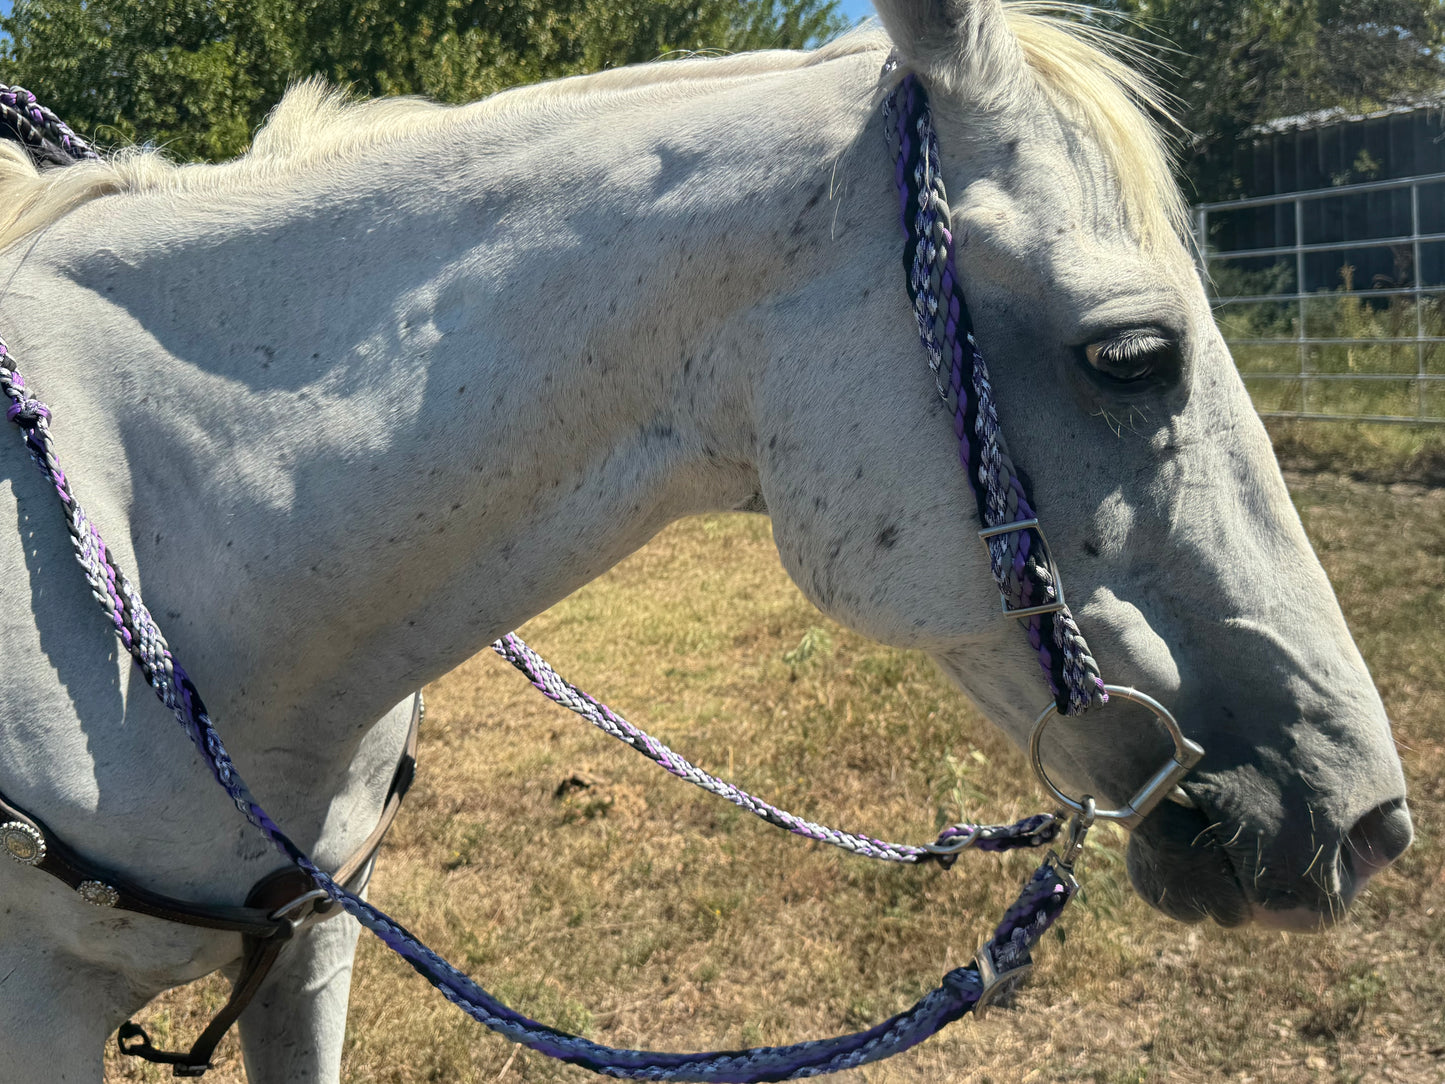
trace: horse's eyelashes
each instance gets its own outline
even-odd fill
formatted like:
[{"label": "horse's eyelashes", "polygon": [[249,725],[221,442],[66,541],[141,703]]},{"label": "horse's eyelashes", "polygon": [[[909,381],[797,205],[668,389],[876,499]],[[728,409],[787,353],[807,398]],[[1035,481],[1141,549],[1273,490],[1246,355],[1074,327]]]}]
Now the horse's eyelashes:
[{"label": "horse's eyelashes", "polygon": [[1174,356],[1175,346],[1172,340],[1152,330],[1130,330],[1086,345],[1083,350],[1084,357],[1090,368],[1097,373],[1114,381],[1129,383],[1148,379]]}]

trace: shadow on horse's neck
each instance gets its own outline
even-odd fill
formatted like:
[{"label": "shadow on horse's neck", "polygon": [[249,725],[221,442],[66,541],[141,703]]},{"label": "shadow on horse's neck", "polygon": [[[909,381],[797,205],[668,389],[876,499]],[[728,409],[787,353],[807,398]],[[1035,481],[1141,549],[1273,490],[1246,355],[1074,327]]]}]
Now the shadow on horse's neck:
[{"label": "shadow on horse's neck", "polygon": [[[97,356],[102,339],[123,359],[119,435],[130,470],[133,555],[147,596],[221,717],[263,719],[354,728],[611,566],[680,515],[743,506],[758,492],[751,394],[766,349],[760,333],[797,289],[859,254],[855,236],[889,230],[891,214],[858,211],[868,230],[840,223],[830,193],[835,161],[867,135],[866,84],[836,107],[802,106],[837,78],[821,68],[793,74],[796,94],[742,90],[688,99],[670,111],[612,117],[607,148],[564,123],[506,152],[490,149],[429,187],[417,186],[413,163],[343,162],[279,198],[201,196],[177,219],[157,227],[158,197],[141,195],[107,211],[109,246],[67,264],[85,295],[74,303],[81,355]],[[859,168],[888,182],[880,163],[853,153]],[[853,73],[875,79],[874,58],[860,57]]]}]

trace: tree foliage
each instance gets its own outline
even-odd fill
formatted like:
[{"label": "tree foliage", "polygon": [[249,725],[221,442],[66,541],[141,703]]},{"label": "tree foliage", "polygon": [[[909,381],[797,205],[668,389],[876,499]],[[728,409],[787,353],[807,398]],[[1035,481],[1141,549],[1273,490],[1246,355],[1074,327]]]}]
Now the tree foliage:
[{"label": "tree foliage", "polygon": [[1105,0],[1096,6],[1118,16],[1115,28],[1160,47],[1162,83],[1181,101],[1183,125],[1190,134],[1184,164],[1186,175],[1201,198],[1224,198],[1234,192],[1233,149],[1236,140],[1254,126],[1268,120],[1336,106],[1363,110],[1416,94],[1440,89],[1445,80],[1441,49],[1445,44],[1445,6],[1438,0]]},{"label": "tree foliage", "polygon": [[102,144],[144,140],[164,144],[177,157],[212,160],[238,154],[290,82],[316,74],[365,94],[422,94],[446,101],[470,101],[510,85],[653,59],[675,51],[795,48],[826,38],[847,26],[834,0],[281,0],[17,0],[0,27],[10,38],[0,43],[4,82],[26,84],[79,131],[95,136]]}]

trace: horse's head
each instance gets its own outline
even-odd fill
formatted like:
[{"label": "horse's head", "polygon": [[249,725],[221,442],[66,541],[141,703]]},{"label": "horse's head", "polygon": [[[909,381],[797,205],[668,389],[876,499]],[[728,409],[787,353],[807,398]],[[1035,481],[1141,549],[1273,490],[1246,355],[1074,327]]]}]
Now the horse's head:
[{"label": "horse's head", "polygon": [[[1207,754],[1183,785],[1192,807],[1166,801],[1132,835],[1128,864],[1138,892],[1172,917],[1306,929],[1330,921],[1412,838],[1403,777],[1382,705],[1291,503],[1265,434],[1213,320],[1198,273],[1178,233],[1181,209],[1158,131],[1134,99],[1144,82],[1059,25],[990,0],[880,0],[878,6],[902,61],[929,88],[952,205],[957,262],[1016,463],[1029,478],[1070,602],[1109,683],[1135,686],[1167,704]],[[950,425],[925,366],[902,283],[892,169],[869,154],[857,154],[843,217],[872,215],[865,270],[829,277],[800,300],[817,306],[815,337],[787,342],[759,408],[760,478],[785,564],[805,592],[826,611],[885,642],[925,649],[1014,739],[1024,742],[1047,695],[1019,622],[1002,617]],[[1059,775],[1105,802],[1122,803],[1165,759],[1171,747],[1145,710],[1119,701],[1054,726],[1046,758]],[[799,368],[796,357],[822,349],[817,369]]]}]

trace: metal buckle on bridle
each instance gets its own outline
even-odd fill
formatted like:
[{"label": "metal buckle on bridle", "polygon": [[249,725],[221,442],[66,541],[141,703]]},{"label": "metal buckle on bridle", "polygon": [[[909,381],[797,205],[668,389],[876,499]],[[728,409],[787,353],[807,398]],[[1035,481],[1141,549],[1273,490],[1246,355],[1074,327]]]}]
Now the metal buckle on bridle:
[{"label": "metal buckle on bridle", "polygon": [[1066,605],[1061,579],[1045,534],[1037,518],[1033,518],[982,529],[977,533],[986,546],[995,537],[1018,532],[1031,531],[1037,536],[1040,546],[1039,554],[1048,568],[1054,591],[1054,601],[1030,607],[1011,607],[1007,596],[1000,592],[1003,615],[1013,618],[1025,618],[1037,615],[1062,611]]},{"label": "metal buckle on bridle", "polygon": [[330,901],[330,896],[325,890],[317,888],[306,891],[272,911],[268,917],[274,921],[285,921],[289,923],[293,932],[302,928],[313,919],[321,917],[331,909],[326,906],[316,907],[298,916],[294,913],[311,903],[324,900]]},{"label": "metal buckle on bridle", "polygon": [[[1135,828],[1166,797],[1191,808],[1194,804],[1177,785],[1202,758],[1205,752],[1202,746],[1186,737],[1174,716],[1157,700],[1133,688],[1108,685],[1103,687],[1109,695],[1136,702],[1152,711],[1166,729],[1175,747],[1174,755],[1154,774],[1124,806],[1118,809],[1095,811],[1096,819],[1116,821],[1129,829]],[[1051,703],[1037,718],[1030,740],[1029,752],[1035,774],[1048,791],[1068,808],[1077,813],[1084,813],[1086,801],[1092,804],[1092,799],[1075,799],[1066,794],[1049,778],[1042,761],[1041,743],[1044,732],[1057,711],[1057,704]]]},{"label": "metal buckle on bridle", "polygon": [[921,845],[922,849],[937,858],[940,865],[945,869],[950,868],[962,852],[974,846],[978,841],[981,834],[976,827],[971,831],[955,839],[940,843],[936,841]]}]

